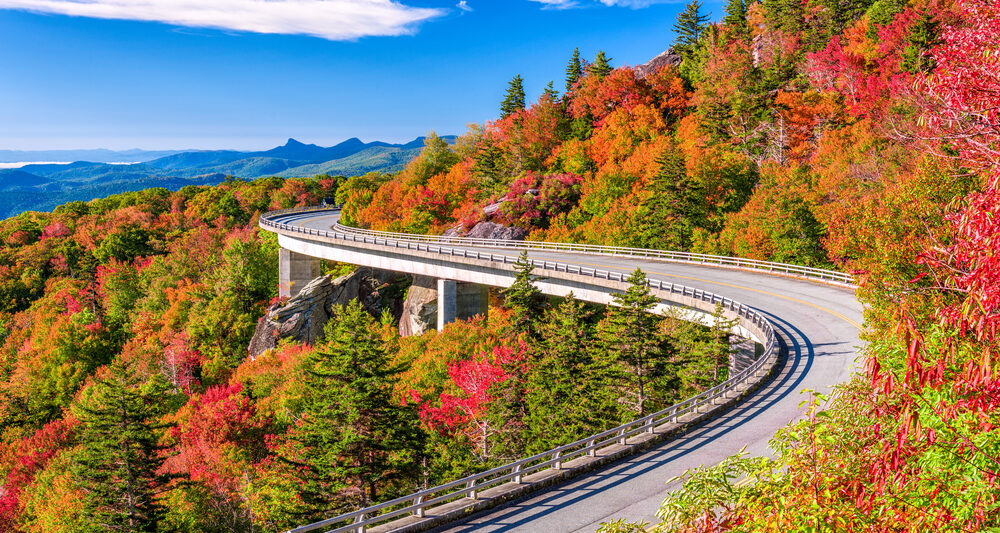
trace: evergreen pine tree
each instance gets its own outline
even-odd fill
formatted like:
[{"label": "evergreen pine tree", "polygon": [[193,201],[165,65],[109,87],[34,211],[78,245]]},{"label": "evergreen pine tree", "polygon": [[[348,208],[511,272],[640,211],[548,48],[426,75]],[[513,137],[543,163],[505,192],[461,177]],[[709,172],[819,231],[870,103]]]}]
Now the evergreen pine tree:
[{"label": "evergreen pine tree", "polygon": [[549,312],[544,323],[540,327],[540,342],[528,379],[527,395],[529,436],[527,453],[532,454],[566,443],[601,430],[610,422],[617,422],[617,416],[595,408],[606,384],[595,371],[592,358],[594,339],[592,315],[585,304],[575,299],[571,293],[560,305]]},{"label": "evergreen pine tree", "polygon": [[568,94],[572,91],[573,87],[583,74],[583,66],[580,58],[579,49],[575,48],[569,63],[566,68],[566,94]]},{"label": "evergreen pine tree", "polygon": [[733,36],[745,39],[749,34],[749,30],[747,22],[747,14],[746,5],[744,0],[729,0],[724,9],[726,14],[723,21],[726,27],[731,31]]},{"label": "evergreen pine tree", "polygon": [[525,93],[523,87],[523,80],[520,75],[516,75],[510,82],[504,99],[501,104],[501,118],[505,118],[519,111],[525,109]]},{"label": "evergreen pine tree", "polygon": [[489,136],[483,136],[476,145],[472,172],[476,180],[477,187],[485,196],[495,196],[505,194],[507,190],[507,177],[511,174],[506,153],[498,144],[495,139]]},{"label": "evergreen pine tree", "polygon": [[555,101],[559,98],[559,94],[554,88],[553,81],[550,81],[544,89],[543,94],[543,98],[547,97],[553,101]]},{"label": "evergreen pine tree", "polygon": [[152,532],[157,530],[162,511],[156,496],[167,490],[170,477],[158,473],[165,459],[164,450],[158,443],[167,425],[158,422],[165,411],[168,385],[159,375],[144,383],[134,370],[119,364],[109,366],[108,376],[97,380],[95,386],[76,407],[81,424],[79,436],[81,446],[73,470],[74,478],[85,495],[85,511],[94,531]]},{"label": "evergreen pine tree", "polygon": [[709,15],[702,15],[700,10],[702,6],[699,0],[692,0],[678,16],[673,28],[677,36],[675,43],[675,47],[682,56],[686,55],[694,49],[707,26],[707,24],[710,19]]},{"label": "evergreen pine tree", "polygon": [[728,379],[729,361],[732,350],[730,343],[730,332],[739,321],[726,319],[723,307],[719,304],[713,314],[713,323],[708,329],[699,324],[685,324],[680,332],[674,332],[673,338],[678,344],[675,357],[672,362],[678,370],[678,391],[683,397],[697,394]]},{"label": "evergreen pine tree", "polygon": [[542,318],[546,299],[533,283],[536,278],[532,273],[534,267],[528,257],[527,251],[523,251],[514,265],[515,280],[511,286],[502,290],[501,294],[504,298],[505,304],[512,312],[512,327],[514,335],[526,334],[528,338],[537,338],[537,323]]},{"label": "evergreen pine tree", "polygon": [[[802,2],[798,0],[763,0],[763,3],[768,21],[772,27],[794,34],[798,34],[803,29],[804,23],[804,7]],[[833,2],[837,8],[841,2]],[[838,16],[834,15],[834,21]]]},{"label": "evergreen pine tree", "polygon": [[700,224],[703,218],[703,191],[700,184],[688,176],[683,156],[675,146],[669,146],[657,159],[658,169],[647,191],[647,195],[642,205],[642,220],[639,224],[638,240],[635,244],[642,247],[678,250],[686,250],[690,248],[694,228]]},{"label": "evergreen pine tree", "polygon": [[318,517],[346,509],[366,506],[415,487],[420,475],[418,461],[424,437],[417,424],[418,419],[412,405],[402,405],[393,398],[394,387],[403,368],[391,363],[391,343],[383,337],[385,330],[354,299],[325,326],[326,340],[305,359],[301,421],[289,432],[289,440],[296,452],[282,457],[301,471],[302,486],[300,495],[312,515]]},{"label": "evergreen pine tree", "polygon": [[610,64],[610,58],[607,57],[603,51],[598,51],[593,62],[585,68],[589,74],[595,76],[600,79],[608,75],[613,69]]},{"label": "evergreen pine tree", "polygon": [[640,269],[636,269],[627,280],[630,285],[626,292],[614,295],[615,306],[609,306],[605,320],[598,327],[598,338],[602,349],[609,354],[614,354],[624,369],[627,378],[619,385],[624,420],[639,417],[651,412],[663,384],[670,378],[666,345],[659,331],[659,325],[662,319],[651,312],[658,300],[650,291],[645,275]]}]

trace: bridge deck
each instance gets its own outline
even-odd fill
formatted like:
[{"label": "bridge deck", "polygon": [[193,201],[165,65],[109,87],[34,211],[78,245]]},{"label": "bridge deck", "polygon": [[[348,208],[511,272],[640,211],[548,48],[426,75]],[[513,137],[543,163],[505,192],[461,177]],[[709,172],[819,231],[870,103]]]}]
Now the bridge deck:
[{"label": "bridge deck", "polygon": [[[530,250],[529,257],[622,272],[642,268],[650,278],[705,289],[752,306],[771,318],[788,353],[776,379],[735,409],[670,442],[573,481],[446,528],[440,531],[537,531],[541,532],[594,531],[600,522],[618,517],[655,522],[655,512],[668,489],[665,481],[693,467],[715,463],[745,447],[751,455],[768,455],[767,443],[777,429],[802,415],[797,405],[806,398],[798,392],[806,388],[828,393],[834,385],[848,380],[861,343],[858,337],[863,312],[851,290],[814,282],[764,273],[645,259],[537,250]],[[340,215],[327,212],[283,215],[282,221],[290,225],[328,231]],[[495,248],[495,254],[518,255],[516,250]]]}]

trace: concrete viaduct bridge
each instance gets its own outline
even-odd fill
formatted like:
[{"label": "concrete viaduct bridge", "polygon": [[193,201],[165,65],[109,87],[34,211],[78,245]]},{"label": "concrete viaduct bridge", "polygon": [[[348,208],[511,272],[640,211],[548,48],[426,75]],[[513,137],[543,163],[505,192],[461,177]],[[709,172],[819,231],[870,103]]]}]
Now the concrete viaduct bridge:
[{"label": "concrete viaduct bridge", "polygon": [[848,275],[819,269],[741,259],[673,252],[570,244],[449,238],[362,230],[339,225],[339,210],[308,208],[272,212],[260,217],[261,228],[277,233],[281,248],[279,274],[282,294],[291,295],[319,274],[319,258],[438,278],[438,326],[479,312],[485,304],[482,286],[507,287],[513,282],[515,257],[526,249],[540,279],[535,286],[548,295],[564,296],[571,292],[580,300],[609,304],[612,294],[626,289],[625,277],[638,266],[646,273],[661,312],[671,311],[687,319],[704,321],[721,305],[727,318],[738,320],[734,332],[757,342],[764,350],[756,360],[731,369],[731,380],[660,412],[544,453],[385,503],[298,528],[293,532],[472,531],[593,532],[601,522],[621,517],[652,522],[665,492],[675,488],[665,482],[691,468],[716,463],[745,447],[751,455],[768,455],[767,442],[779,428],[798,417],[803,388],[824,392],[849,379],[857,352],[862,311]]}]

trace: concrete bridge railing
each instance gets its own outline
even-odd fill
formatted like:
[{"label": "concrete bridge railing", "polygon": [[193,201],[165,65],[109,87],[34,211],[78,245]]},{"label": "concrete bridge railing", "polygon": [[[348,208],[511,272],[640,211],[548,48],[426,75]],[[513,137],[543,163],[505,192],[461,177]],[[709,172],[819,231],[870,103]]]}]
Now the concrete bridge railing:
[{"label": "concrete bridge railing", "polygon": [[598,245],[533,241],[497,240],[457,237],[450,237],[377,231],[350,227],[337,223],[334,227],[339,231],[390,238],[403,238],[417,242],[525,250],[541,250],[658,259],[663,261],[699,264],[733,268],[759,270],[771,273],[782,274],[853,287],[854,279],[850,274],[825,269],[782,263],[697,253]]},{"label": "concrete bridge railing", "polygon": [[[703,290],[651,279],[649,285],[654,294],[664,300],[693,302],[704,308],[721,306],[727,315],[736,317],[740,326],[765,346],[761,357],[725,382],[670,407],[619,426],[505,465],[376,505],[293,529],[291,533],[302,533],[321,530],[331,533],[354,531],[362,533],[369,527],[384,523],[378,530],[395,530],[397,525],[408,528],[418,522],[429,526],[428,511],[440,508],[439,518],[486,507],[490,503],[479,500],[484,491],[509,485],[531,490],[525,483],[526,476],[555,471],[548,478],[573,475],[568,462],[587,458],[616,457],[638,451],[643,444],[678,431],[679,426],[712,414],[764,382],[777,366],[779,346],[774,328],[770,321],[752,308],[728,298]],[[852,280],[847,274],[799,266],[706,255],[600,246],[456,238],[443,238],[355,229],[338,224],[329,231],[282,223],[278,218],[292,213],[324,210],[313,208],[298,208],[267,213],[260,218],[260,227],[306,240],[311,236],[329,242],[343,241],[345,245],[374,246],[490,261],[512,267],[517,258],[491,252],[458,248],[444,244],[498,248],[555,250],[578,253],[624,255],[752,269],[807,278],[838,285],[849,285]],[[534,265],[546,271],[567,273],[619,283],[624,289],[628,274],[553,261],[531,260]]]},{"label": "concrete bridge railing", "polygon": [[[720,267],[753,270],[804,278],[851,288],[855,287],[853,275],[826,269],[783,263],[697,253],[585,244],[532,241],[498,240],[413,234],[379,231],[351,227],[336,223],[333,228],[340,232],[384,238],[403,239],[410,242],[457,245],[474,247],[503,248],[521,250],[542,250],[589,254],[647,258],[665,261],[707,265]],[[266,213],[264,217],[300,212],[337,210],[339,207],[300,207]]]}]

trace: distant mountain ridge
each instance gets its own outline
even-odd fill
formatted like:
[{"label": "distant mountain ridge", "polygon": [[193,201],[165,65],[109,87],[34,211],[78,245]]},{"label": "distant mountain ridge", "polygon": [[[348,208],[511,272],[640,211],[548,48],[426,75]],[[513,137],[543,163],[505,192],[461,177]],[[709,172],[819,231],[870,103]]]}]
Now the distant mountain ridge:
[{"label": "distant mountain ridge", "polygon": [[0,150],[0,163],[13,163],[39,161],[91,161],[108,163],[112,162],[131,163],[143,162],[182,152],[184,150],[156,150],[152,151],[135,149],[119,151],[104,149],[80,149],[78,150]]},{"label": "distant mountain ridge", "polygon": [[[6,157],[20,161],[57,161],[69,154],[87,153],[105,158],[99,162],[80,160],[65,164],[57,163],[31,164],[15,169],[0,169],[0,219],[28,210],[47,210],[69,201],[92,199],[118,193],[153,187],[179,188],[188,185],[217,184],[229,176],[245,179],[273,176],[288,177],[305,177],[321,174],[356,175],[374,171],[391,172],[400,170],[419,153],[426,137],[418,137],[410,142],[397,144],[375,141],[366,143],[355,137],[329,147],[306,144],[290,137],[284,145],[262,151],[208,150],[173,151],[149,151],[133,150],[122,152],[106,150],[56,151],[32,152],[0,151],[0,163]],[[455,143],[456,136],[441,136],[446,142]],[[127,162],[132,164],[111,164],[106,161]]]}]

